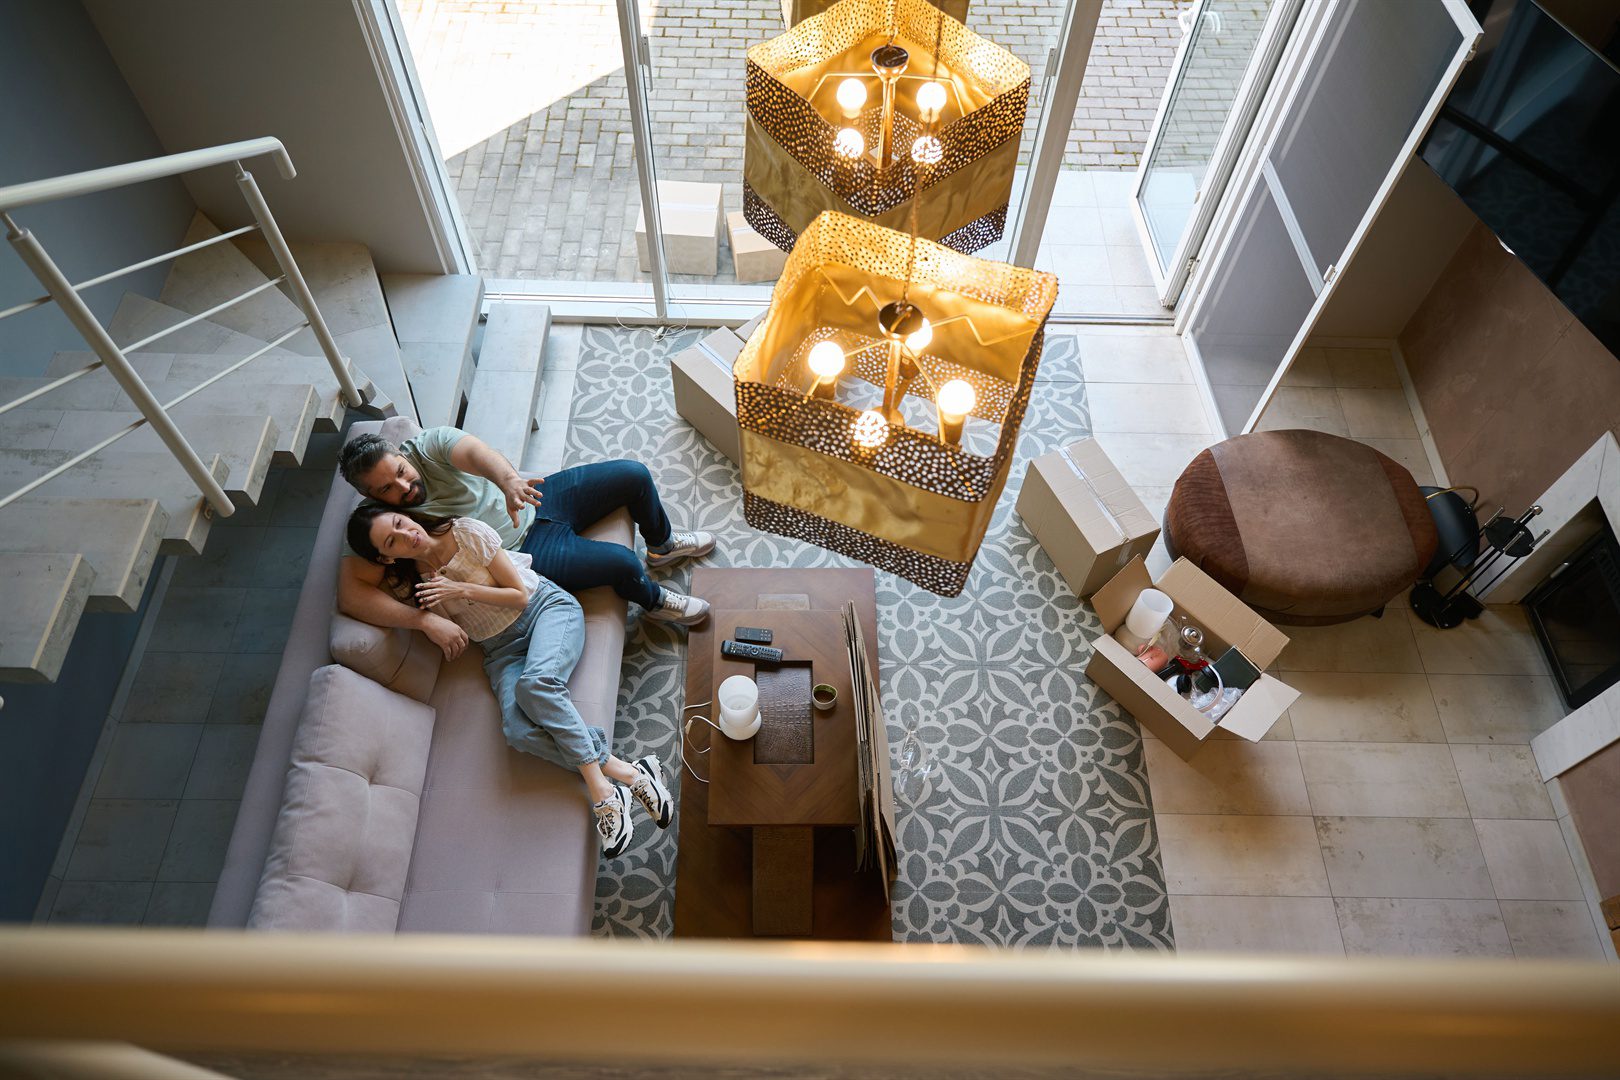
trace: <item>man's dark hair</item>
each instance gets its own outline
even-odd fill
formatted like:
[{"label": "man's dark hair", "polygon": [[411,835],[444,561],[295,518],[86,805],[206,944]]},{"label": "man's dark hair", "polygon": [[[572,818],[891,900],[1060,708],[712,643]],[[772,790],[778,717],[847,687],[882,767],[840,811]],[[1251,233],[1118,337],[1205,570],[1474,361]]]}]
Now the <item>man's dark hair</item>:
[{"label": "man's dark hair", "polygon": [[340,472],[344,479],[364,495],[370,495],[361,485],[360,477],[371,471],[386,455],[397,453],[396,447],[387,440],[376,434],[367,433],[356,436],[345,443],[340,452]]}]

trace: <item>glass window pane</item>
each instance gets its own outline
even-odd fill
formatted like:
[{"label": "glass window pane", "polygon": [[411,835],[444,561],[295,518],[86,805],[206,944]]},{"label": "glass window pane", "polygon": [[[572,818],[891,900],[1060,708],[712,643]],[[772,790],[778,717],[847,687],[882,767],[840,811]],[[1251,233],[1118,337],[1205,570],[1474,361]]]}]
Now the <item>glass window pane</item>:
[{"label": "glass window pane", "polygon": [[1214,0],[1206,6],[1204,16],[1190,31],[1192,36],[1144,175],[1139,201],[1161,272],[1169,265],[1200,195],[1214,150],[1271,9],[1272,0]]},{"label": "glass window pane", "polygon": [[1271,152],[1271,160],[1320,273],[1338,260],[1459,47],[1461,32],[1440,0],[1354,0],[1341,6],[1318,58],[1314,78],[1295,105],[1293,118]]},{"label": "glass window pane", "polygon": [[1236,239],[1191,331],[1226,429],[1233,433],[1240,431],[1287,352],[1317,297],[1298,259],[1282,219],[1265,183],[1254,184],[1240,217]]}]

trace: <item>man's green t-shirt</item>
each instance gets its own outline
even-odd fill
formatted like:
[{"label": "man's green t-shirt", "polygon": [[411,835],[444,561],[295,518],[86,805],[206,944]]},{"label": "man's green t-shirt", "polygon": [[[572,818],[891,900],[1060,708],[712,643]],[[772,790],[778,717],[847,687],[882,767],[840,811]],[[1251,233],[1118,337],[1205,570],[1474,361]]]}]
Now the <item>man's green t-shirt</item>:
[{"label": "man's green t-shirt", "polygon": [[[518,527],[514,529],[504,495],[496,485],[484,477],[460,470],[451,462],[451,450],[467,433],[450,425],[425,429],[399,447],[399,452],[420,474],[427,498],[423,504],[407,509],[437,517],[470,517],[487,524],[497,532],[505,549],[515,550],[535,517],[534,507],[526,505],[520,511]],[[356,555],[348,545],[345,538],[344,555]]]}]

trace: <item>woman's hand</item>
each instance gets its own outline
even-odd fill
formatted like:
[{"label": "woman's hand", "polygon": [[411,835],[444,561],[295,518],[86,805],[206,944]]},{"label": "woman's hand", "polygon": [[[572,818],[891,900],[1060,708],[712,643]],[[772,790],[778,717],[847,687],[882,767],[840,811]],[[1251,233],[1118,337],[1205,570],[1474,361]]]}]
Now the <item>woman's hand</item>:
[{"label": "woman's hand", "polygon": [[447,600],[466,600],[470,598],[466,583],[447,578],[440,573],[419,583],[416,587],[416,595],[419,605],[430,608]]}]

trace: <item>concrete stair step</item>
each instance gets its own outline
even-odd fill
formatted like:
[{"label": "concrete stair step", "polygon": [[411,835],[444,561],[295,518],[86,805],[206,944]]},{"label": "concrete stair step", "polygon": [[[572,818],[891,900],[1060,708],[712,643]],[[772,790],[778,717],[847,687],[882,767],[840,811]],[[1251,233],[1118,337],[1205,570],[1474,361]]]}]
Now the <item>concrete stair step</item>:
[{"label": "concrete stair step", "polygon": [[546,342],[550,327],[550,310],[544,305],[529,303],[498,303],[491,305],[472,383],[464,426],[507,457],[517,467],[521,466],[526,445],[534,426]]},{"label": "concrete stair step", "polygon": [[[220,243],[175,259],[158,299],[168,306],[195,316],[277,276],[265,274],[236,247],[228,243]],[[266,342],[304,322],[304,312],[277,289],[267,289],[213,316],[210,321]],[[189,245],[219,234],[221,230],[199,212],[194,218],[182,243]]]},{"label": "concrete stair step", "polygon": [[[27,497],[70,497],[100,499],[144,498],[159,502],[167,518],[159,550],[164,554],[199,554],[206,540],[213,516],[195,486],[170,454],[120,448],[128,439],[76,466],[33,492]],[[55,450],[0,450],[0,491],[11,492],[74,456],[71,452]],[[225,484],[230,468],[218,453],[202,455],[211,475]]]},{"label": "concrete stair step", "polygon": [[[345,409],[337,379],[323,357],[310,357],[288,353],[274,353],[259,358],[221,381],[217,386],[309,385],[315,388],[318,401],[314,422],[316,431],[331,432],[340,429]],[[180,354],[145,352],[129,355],[132,368],[150,385],[165,382],[175,387],[175,394],[218,373],[228,361],[248,354]],[[46,377],[54,378],[69,374],[96,361],[95,355],[87,352],[59,352],[47,366]],[[64,390],[97,380],[117,384],[104,369],[83,376]],[[376,394],[376,389],[361,370],[351,364],[351,373],[361,391]],[[83,390],[86,400],[100,400],[92,390]],[[370,406],[377,409],[387,404],[379,397]]]},{"label": "concrete stair step", "polygon": [[[321,401],[314,386],[307,384],[266,384],[240,379],[234,375],[209,386],[179,404],[173,412],[178,418],[202,415],[241,415],[262,407],[275,421],[279,432],[272,464],[292,466],[301,463]],[[112,378],[103,369],[50,392],[11,413],[0,414],[0,448],[56,448],[51,441],[65,411],[87,411],[123,417],[120,427],[132,422],[138,416]],[[0,400],[6,400],[48,384],[49,379],[0,379]],[[182,380],[160,380],[147,384],[160,401],[169,400],[196,384]]]},{"label": "concrete stair step", "polygon": [[420,424],[425,427],[456,423],[463,400],[470,394],[474,368],[472,350],[483,293],[483,279],[476,275],[383,274],[380,279],[405,372]]},{"label": "concrete stair step", "polygon": [[0,681],[49,682],[57,678],[96,577],[88,559],[78,553],[52,553],[14,552],[0,557],[0,594],[5,595],[5,604],[0,607]]},{"label": "concrete stair step", "polygon": [[[85,556],[94,572],[94,581],[87,597],[86,610],[131,613],[137,610],[169,520],[158,501],[150,499],[96,499],[55,496],[28,496],[0,509],[0,550],[48,554],[74,550]],[[0,622],[5,618],[4,606],[0,606]]]},{"label": "concrete stair step", "polygon": [[[352,242],[311,243],[291,242],[292,253],[342,354],[365,371],[402,414],[416,415],[383,291],[368,247]],[[265,239],[258,233],[249,233],[232,241],[266,276],[275,277],[281,273]],[[307,328],[284,344],[284,349],[308,355],[321,355],[313,330]],[[286,282],[277,287],[288,293]]]},{"label": "concrete stair step", "polygon": [[[175,417],[176,424],[199,455],[220,454],[230,471],[222,487],[235,505],[257,505],[274,454],[278,433],[274,418],[266,414],[212,414],[199,412]],[[131,424],[139,416],[127,413],[79,410],[65,411],[49,450],[81,451]],[[167,448],[155,431],[145,424],[106,449],[102,454],[139,453],[167,453]],[[144,495],[133,490],[130,495]]]}]

